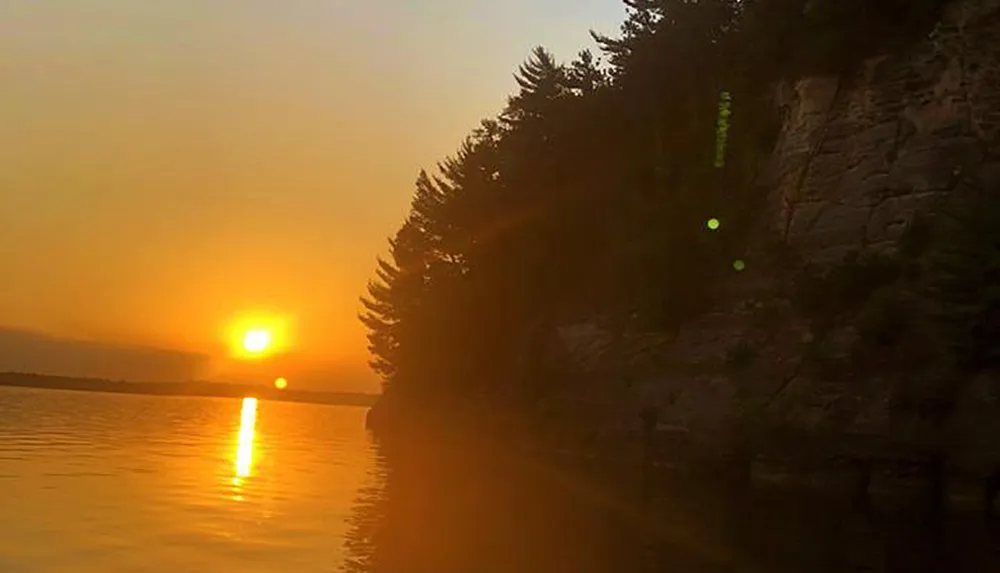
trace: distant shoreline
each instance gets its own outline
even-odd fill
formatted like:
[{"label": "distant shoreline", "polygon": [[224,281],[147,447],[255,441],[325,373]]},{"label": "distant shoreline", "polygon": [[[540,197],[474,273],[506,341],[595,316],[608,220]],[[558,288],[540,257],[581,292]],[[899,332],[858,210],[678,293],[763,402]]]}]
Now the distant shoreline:
[{"label": "distant shoreline", "polygon": [[326,405],[359,406],[371,406],[378,397],[374,394],[342,392],[325,392],[301,390],[279,390],[269,387],[235,384],[204,382],[157,383],[118,381],[90,378],[66,377],[26,373],[9,372],[0,374],[0,386],[44,389],[169,396],[242,398],[249,396],[276,401],[308,403]]}]

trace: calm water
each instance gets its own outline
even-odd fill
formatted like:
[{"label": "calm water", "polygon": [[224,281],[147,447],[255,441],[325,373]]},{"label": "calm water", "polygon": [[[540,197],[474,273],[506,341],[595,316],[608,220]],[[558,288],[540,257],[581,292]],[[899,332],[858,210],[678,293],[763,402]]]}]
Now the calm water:
[{"label": "calm water", "polygon": [[770,490],[755,494],[737,509],[704,480],[681,483],[657,476],[653,490],[637,487],[635,468],[543,462],[524,453],[492,452],[462,442],[462,436],[401,436],[390,442],[374,443],[364,430],[364,409],[225,399],[175,398],[0,388],[0,572],[178,572],[517,573],[747,572],[782,573],[858,571],[943,573],[1000,571],[1000,529],[986,526],[978,514],[954,516],[945,537],[929,535],[916,513],[883,511],[861,517],[846,510],[845,504]]},{"label": "calm water", "polygon": [[308,571],[342,571],[352,514],[360,491],[377,486],[379,476],[371,443],[363,428],[364,409],[259,401],[255,409],[235,399],[179,398],[0,388],[0,571],[49,572]]}]

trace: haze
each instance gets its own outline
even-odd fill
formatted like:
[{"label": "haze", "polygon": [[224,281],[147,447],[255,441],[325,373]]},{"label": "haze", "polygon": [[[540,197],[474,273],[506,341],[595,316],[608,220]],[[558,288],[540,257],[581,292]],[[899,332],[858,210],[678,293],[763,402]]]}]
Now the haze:
[{"label": "haze", "polygon": [[[192,376],[214,378],[272,375],[226,362],[222,332],[234,317],[247,312],[283,313],[295,322],[290,355],[276,368],[293,383],[372,391],[378,386],[367,370],[364,331],[356,319],[359,296],[388,235],[404,214],[417,171],[450,154],[479,119],[497,112],[514,85],[510,75],[534,45],[542,42],[564,60],[590,44],[587,28],[613,34],[624,13],[619,0],[507,0],[390,0],[385,2],[202,0],[139,3],[132,0],[7,0],[0,4],[0,183],[0,326],[58,337],[157,348],[191,355]],[[60,341],[50,341],[31,352],[33,368],[59,374],[81,374],[78,360],[66,359]],[[154,361],[146,368],[130,363],[129,376],[156,379],[177,376],[177,370],[161,371]],[[0,370],[18,369],[21,352],[1,354]],[[99,363],[85,374],[101,375]]]}]

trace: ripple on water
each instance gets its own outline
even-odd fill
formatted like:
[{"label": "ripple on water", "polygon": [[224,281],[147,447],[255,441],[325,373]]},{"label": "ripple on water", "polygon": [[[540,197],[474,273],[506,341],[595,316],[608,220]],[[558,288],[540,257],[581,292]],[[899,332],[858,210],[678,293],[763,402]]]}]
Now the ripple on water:
[{"label": "ripple on water", "polygon": [[241,404],[240,400],[139,396],[0,388],[0,477],[4,485],[4,510],[0,514],[0,571],[91,572],[117,570],[158,572],[195,571],[332,571],[341,569],[348,516],[358,490],[367,483],[373,462],[371,448],[363,428],[364,409],[260,402],[248,476],[235,479]]}]

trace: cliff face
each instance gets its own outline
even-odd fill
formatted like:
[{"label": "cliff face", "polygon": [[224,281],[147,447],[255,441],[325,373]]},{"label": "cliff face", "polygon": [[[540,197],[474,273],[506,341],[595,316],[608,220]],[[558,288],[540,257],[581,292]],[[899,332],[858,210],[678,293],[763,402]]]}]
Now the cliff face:
[{"label": "cliff face", "polygon": [[[669,338],[628,334],[616,339],[583,327],[562,329],[560,339],[578,354],[587,377],[587,393],[566,389],[583,408],[601,411],[595,424],[608,434],[634,432],[642,408],[657,409],[661,426],[685,436],[688,443],[723,445],[765,427],[783,429],[775,435],[837,435],[835,449],[855,448],[854,436],[863,444],[896,439],[897,444],[909,439],[887,420],[887,392],[872,380],[832,379],[809,366],[806,358],[816,345],[809,321],[794,309],[787,285],[788,270],[764,263],[764,245],[778,244],[796,253],[802,262],[828,267],[857,252],[892,253],[917,212],[933,212],[937,203],[973,178],[1000,186],[1000,161],[995,144],[1000,125],[1000,0],[960,0],[950,5],[933,33],[902,55],[873,58],[851,77],[813,77],[778,85],[774,99],[785,117],[774,153],[757,181],[769,193],[759,235],[748,248],[746,272],[736,274],[725,284],[716,310],[691,323]],[[957,429],[955,439],[970,444],[1000,418],[1000,408],[980,383],[962,399],[966,424],[978,428],[973,432]],[[845,353],[856,334],[848,327],[829,334],[825,353]],[[1000,460],[1000,450],[979,443],[967,457],[973,465]]]},{"label": "cliff face", "polygon": [[766,184],[771,188],[769,222],[781,239],[815,261],[826,262],[841,260],[847,252],[859,249],[891,250],[915,211],[929,208],[975,169],[982,169],[1000,127],[1000,12],[996,0],[968,0],[952,4],[931,36],[903,57],[880,57],[868,61],[860,75],[848,78],[810,78],[779,87],[777,101],[787,114]]}]

